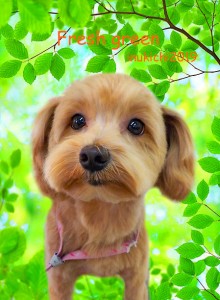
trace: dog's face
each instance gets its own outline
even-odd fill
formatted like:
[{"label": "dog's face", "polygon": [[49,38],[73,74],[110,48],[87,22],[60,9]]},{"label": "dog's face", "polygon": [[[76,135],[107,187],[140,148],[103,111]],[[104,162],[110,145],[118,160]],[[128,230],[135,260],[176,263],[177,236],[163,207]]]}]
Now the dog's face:
[{"label": "dog's face", "polygon": [[34,163],[37,179],[42,191],[48,194],[62,192],[78,200],[89,201],[95,199],[112,202],[129,201],[141,197],[150,188],[155,185],[159,186],[163,193],[174,199],[180,199],[186,196],[192,183],[193,173],[193,150],[190,136],[186,125],[178,115],[162,107],[152,94],[140,83],[128,76],[108,74],[91,76],[76,82],[60,97],[52,100],[39,114],[36,120],[33,135],[33,153]]}]

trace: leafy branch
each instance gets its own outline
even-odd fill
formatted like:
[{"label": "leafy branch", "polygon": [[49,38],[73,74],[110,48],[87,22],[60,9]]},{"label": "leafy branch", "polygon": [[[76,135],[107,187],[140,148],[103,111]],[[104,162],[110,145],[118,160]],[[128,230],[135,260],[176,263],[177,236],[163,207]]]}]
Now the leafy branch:
[{"label": "leafy branch", "polygon": [[[56,47],[58,45],[59,41],[58,41],[46,49],[35,55],[31,57],[24,61],[22,62],[28,62],[33,59],[39,56],[44,53],[53,48],[55,53]],[[71,27],[69,27],[65,32],[62,37],[62,38],[67,35],[67,34],[71,29]]]},{"label": "leafy branch", "polygon": [[[134,68],[130,75],[141,81],[148,83],[154,83],[155,89],[151,84],[153,92],[157,91],[156,95],[162,101],[171,83],[187,79],[201,75],[219,73],[220,69],[216,70],[206,70],[199,68],[188,59],[184,57],[185,53],[181,51],[190,51],[199,47],[220,65],[220,59],[215,51],[218,46],[214,38],[215,28],[219,24],[215,21],[217,10],[216,1],[212,0],[213,6],[212,14],[208,16],[200,4],[200,0],[196,0],[197,6],[195,6],[208,27],[212,41],[212,49],[203,42],[196,38],[186,30],[177,25],[170,14],[170,9],[179,7],[183,2],[177,1],[168,5],[166,0],[160,0],[157,4],[159,9],[148,13],[140,10],[135,2],[131,0],[126,0],[123,5],[119,0],[116,5],[107,1],[93,0],[95,4],[93,8],[82,10],[80,6],[72,11],[69,6],[62,1],[59,1],[58,10],[54,11],[48,6],[44,12],[45,26],[45,34],[49,30],[51,23],[50,15],[56,15],[59,22],[63,25],[69,26],[61,38],[67,35],[77,22],[79,27],[87,26],[87,30],[95,30],[103,28],[109,32],[109,37],[114,38],[111,33],[115,32],[119,23],[124,24],[117,34],[124,36],[132,36],[136,34],[129,22],[125,22],[126,17],[134,17],[149,21],[149,26],[145,27],[150,37],[158,34],[159,42],[157,46],[150,46],[154,51],[160,48],[161,52],[167,52],[173,54],[197,71],[193,74],[184,72],[178,60],[174,61],[175,65],[172,66],[165,63],[149,65],[146,70],[139,70],[139,68]],[[58,41],[36,54],[28,57],[28,52],[25,46],[18,40],[24,38],[13,39],[13,30],[11,26],[7,25],[8,36],[2,36],[6,37],[5,46],[10,55],[20,60],[12,60],[2,64],[0,67],[0,77],[12,77],[18,72],[23,62],[27,63],[23,72],[24,79],[30,84],[35,80],[36,76],[44,74],[49,70],[54,77],[58,80],[65,74],[65,64],[62,58],[71,58],[76,54],[69,48],[69,53],[66,57],[67,48],[62,48],[56,52]],[[115,72],[116,68],[115,57],[120,53],[124,52],[125,61],[129,61],[129,53],[139,55],[138,48],[132,47],[142,43],[142,39],[137,36],[137,40],[133,42],[124,41],[118,45],[117,49],[112,48],[108,45],[98,44],[90,47],[88,43],[89,49],[97,55],[89,60],[86,70],[90,72]],[[27,22],[22,19],[25,10],[25,5],[30,5],[28,2],[14,9],[12,15],[19,12],[21,20],[28,29],[33,33],[43,27],[38,17],[33,12],[32,19],[26,18]],[[166,30],[171,30],[171,38],[173,34],[173,41],[168,45],[164,45],[164,51],[162,46],[164,42]],[[181,72],[186,75],[175,79],[174,75]],[[154,82],[151,78],[162,79],[167,79],[163,82]],[[182,47],[182,37],[187,38]],[[53,53],[45,53],[53,48]],[[113,25],[113,29],[109,30],[110,23]],[[32,67],[31,60],[36,59]],[[38,25],[34,25],[33,20],[36,20]],[[166,46],[172,46],[173,50],[165,47]],[[14,28],[21,26],[18,22]],[[92,15],[93,21],[88,22]],[[110,17],[111,16],[116,16],[116,20]],[[157,25],[162,21],[162,26]],[[179,49],[185,49],[180,51],[175,53]],[[142,47],[140,53],[144,52]],[[23,31],[28,30],[23,27]],[[61,55],[63,49],[64,56]],[[182,58],[179,53],[183,53]],[[49,38],[50,34],[48,33],[47,38]],[[160,22],[151,22],[154,20]],[[150,54],[149,50],[145,50]]]},{"label": "leafy branch", "polygon": [[[132,0],[130,0],[132,7],[132,11],[114,11],[109,9],[101,3],[96,0],[94,0],[97,4],[101,5],[106,11],[107,12],[104,12],[92,14],[92,16],[97,16],[109,14],[116,14],[135,15],[145,18],[146,19],[151,19],[163,21],[169,24],[170,28],[175,30],[176,31],[181,33],[187,37],[187,38],[195,43],[201,48],[211,55],[216,61],[220,66],[220,59],[216,54],[215,52],[211,50],[202,43],[197,39],[196,39],[192,36],[186,31],[185,30],[178,27],[173,24],[168,14],[166,3],[166,0],[162,0],[165,18],[157,16],[146,15],[135,11],[134,7],[132,3]],[[213,23],[214,21],[214,12],[213,14]]]}]

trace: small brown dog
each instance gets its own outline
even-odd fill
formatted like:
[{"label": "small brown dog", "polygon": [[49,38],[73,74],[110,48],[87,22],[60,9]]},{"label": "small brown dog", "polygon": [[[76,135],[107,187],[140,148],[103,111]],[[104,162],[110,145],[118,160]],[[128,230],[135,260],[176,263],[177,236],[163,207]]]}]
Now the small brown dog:
[{"label": "small brown dog", "polygon": [[34,124],[33,137],[33,161],[37,181],[42,192],[53,199],[53,206],[49,213],[46,228],[46,258],[50,263],[48,269],[50,300],[72,300],[73,285],[79,275],[86,274],[105,276],[121,275],[125,282],[125,300],[148,300],[146,283],[148,279],[147,254],[148,250],[144,211],[144,195],[152,187],[157,186],[168,197],[175,200],[183,199],[190,190],[193,180],[193,171],[194,161],[192,141],[188,128],[180,116],[171,110],[162,106],[144,86],[129,76],[117,74],[100,74],[85,78],[72,84],[63,95],[50,101],[39,113]]}]

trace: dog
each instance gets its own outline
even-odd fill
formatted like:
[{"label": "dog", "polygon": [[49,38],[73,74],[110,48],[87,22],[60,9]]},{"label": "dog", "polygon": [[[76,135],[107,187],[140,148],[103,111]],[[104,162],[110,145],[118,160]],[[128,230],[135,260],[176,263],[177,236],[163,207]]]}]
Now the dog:
[{"label": "dog", "polygon": [[145,86],[126,74],[96,74],[74,82],[60,97],[54,98],[38,113],[34,124],[32,140],[33,163],[36,180],[42,192],[53,200],[51,209],[48,215],[46,227],[46,259],[48,266],[49,295],[51,300],[71,300],[75,281],[80,275],[89,274],[100,276],[121,276],[125,283],[124,300],[148,300],[147,284],[148,276],[148,243],[145,222],[144,196],[151,187],[158,187],[164,195],[173,200],[183,200],[192,188],[194,172],[194,155],[192,139],[188,128],[181,116],[169,108],[165,108]]}]

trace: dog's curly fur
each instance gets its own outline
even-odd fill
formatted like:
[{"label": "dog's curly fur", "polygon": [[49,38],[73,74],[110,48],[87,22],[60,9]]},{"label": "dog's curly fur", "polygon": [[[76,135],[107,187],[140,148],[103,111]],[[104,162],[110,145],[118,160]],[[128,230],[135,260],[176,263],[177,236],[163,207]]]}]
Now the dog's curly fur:
[{"label": "dog's curly fur", "polygon": [[[122,254],[107,258],[68,262],[48,272],[50,300],[66,300],[71,299],[74,282],[80,274],[92,274],[100,276],[110,276],[118,274],[125,280],[125,292],[124,299],[129,300],[147,300],[147,289],[146,282],[148,278],[147,263],[147,237],[144,223],[144,195],[150,188],[155,186],[159,187],[163,194],[172,199],[177,200],[183,199],[190,190],[193,180],[194,158],[192,141],[188,128],[180,116],[175,112],[160,105],[151,92],[147,90],[144,86],[129,76],[118,74],[99,74],[74,82],[65,92],[62,96],[52,99],[39,113],[36,118],[33,131],[33,162],[37,182],[42,192],[53,199],[53,204],[48,216],[46,228],[46,256],[47,262],[59,246],[59,238],[56,222],[56,212],[64,227],[64,254],[80,248],[91,254],[98,253],[103,250],[119,246],[139,229],[139,237],[136,249],[132,248],[129,254]],[[82,148],[88,145],[103,146],[109,150],[112,158],[111,163],[103,170],[92,174],[84,170],[79,161],[79,154]],[[139,136],[132,135],[127,129],[128,123],[132,118],[138,118],[145,124],[145,132]],[[79,130],[71,129],[71,118],[78,113],[82,114],[86,120],[86,126]],[[104,184],[97,186],[91,185],[88,181],[92,176],[102,180]]]}]

